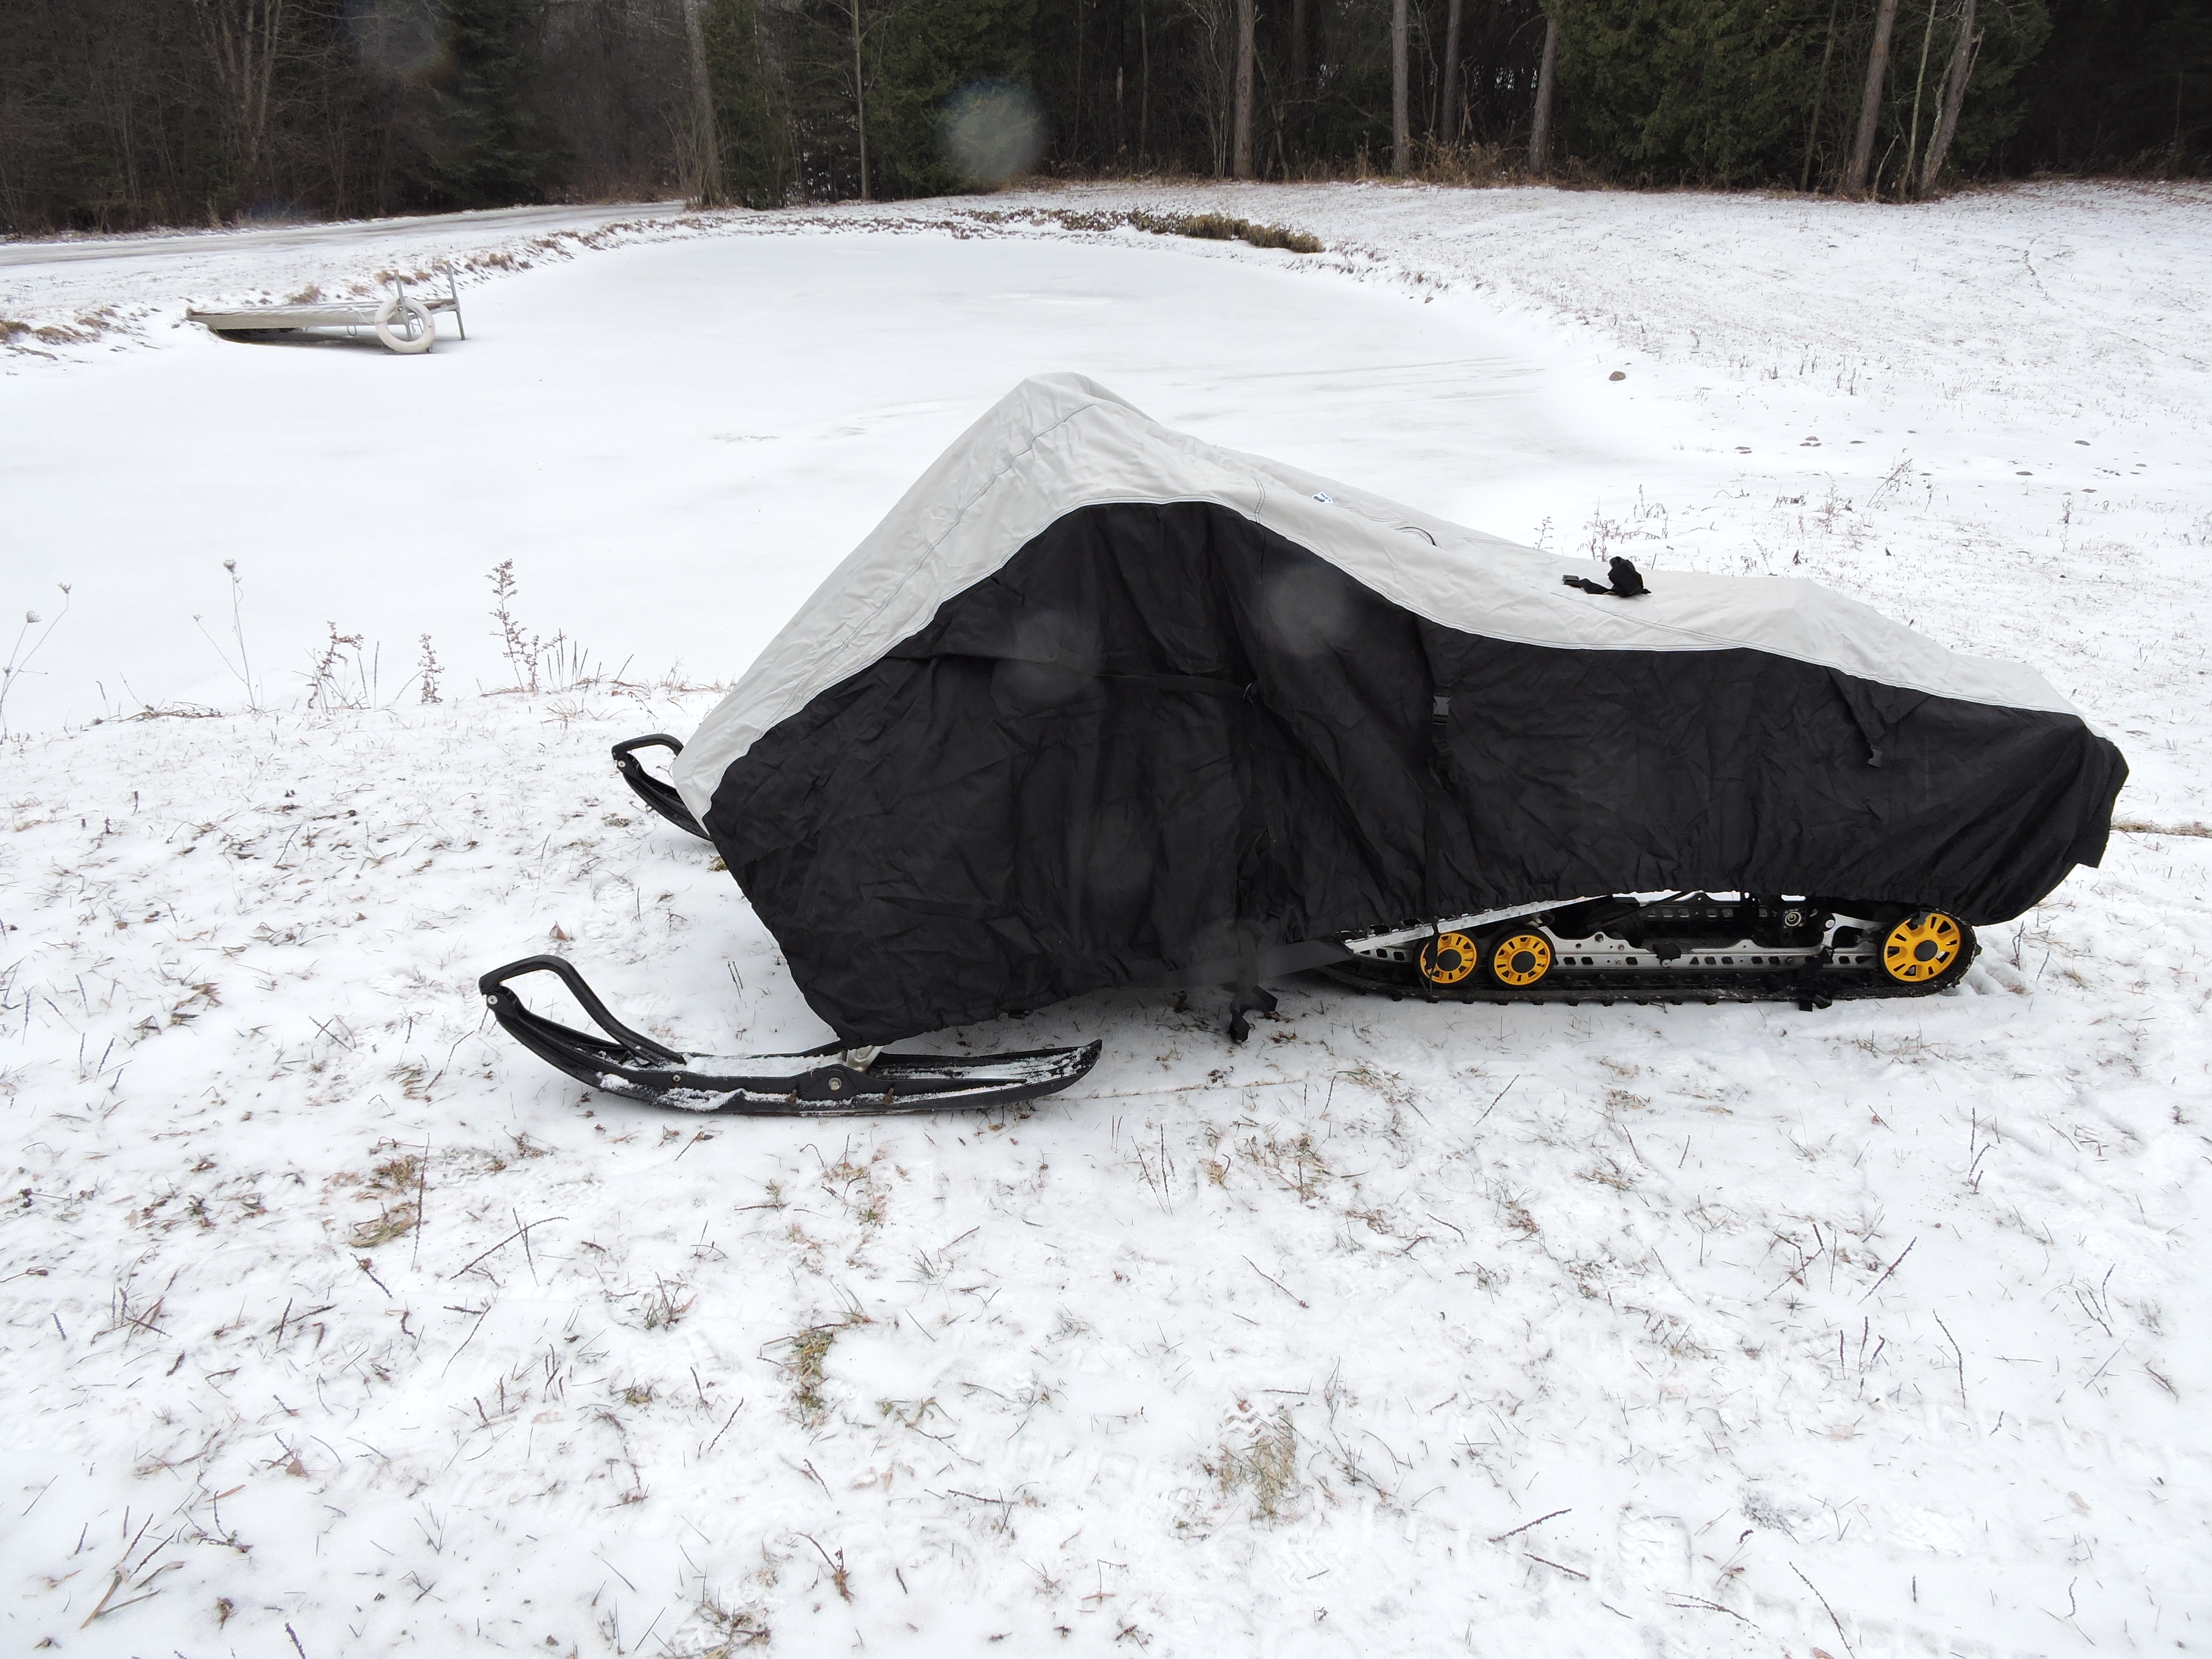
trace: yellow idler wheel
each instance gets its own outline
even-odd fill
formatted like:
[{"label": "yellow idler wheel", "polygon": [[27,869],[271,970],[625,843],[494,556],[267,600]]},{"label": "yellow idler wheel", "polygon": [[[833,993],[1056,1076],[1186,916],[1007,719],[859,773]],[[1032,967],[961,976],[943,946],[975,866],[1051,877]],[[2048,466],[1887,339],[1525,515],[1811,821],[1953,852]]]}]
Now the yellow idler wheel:
[{"label": "yellow idler wheel", "polygon": [[1960,926],[1953,917],[1940,912],[1924,910],[1906,917],[1892,928],[1884,939],[1882,967],[1890,979],[1904,984],[1923,984],[1941,975],[1958,960],[1964,942]]},{"label": "yellow idler wheel", "polygon": [[1419,955],[1419,967],[1423,978],[1435,985],[1455,985],[1467,978],[1473,972],[1480,958],[1479,946],[1466,935],[1459,933],[1444,933],[1425,944]]},{"label": "yellow idler wheel", "polygon": [[1512,933],[1497,942],[1490,954],[1491,974],[1500,984],[1519,988],[1533,985],[1543,979],[1552,968],[1554,955],[1548,941],[1534,933]]}]

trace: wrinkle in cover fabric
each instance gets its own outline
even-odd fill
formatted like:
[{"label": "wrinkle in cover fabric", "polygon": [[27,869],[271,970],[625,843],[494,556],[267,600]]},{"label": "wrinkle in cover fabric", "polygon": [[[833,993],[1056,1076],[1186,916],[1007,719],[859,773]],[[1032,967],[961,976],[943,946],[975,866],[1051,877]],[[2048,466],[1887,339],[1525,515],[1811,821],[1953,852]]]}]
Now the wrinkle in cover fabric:
[{"label": "wrinkle in cover fabric", "polygon": [[[1610,892],[1689,889],[1825,894],[1939,905],[1976,924],[2015,915],[2099,851],[2124,764],[2076,715],[1906,692],[1759,650],[1574,650],[1457,632],[1405,609],[1279,533],[1218,503],[1089,506],[1058,519],[990,575],[942,602],[927,624],[763,733],[721,774],[703,821],[817,1011],[846,1042],[883,1042],[1115,986],[1253,981],[1317,941],[1425,917],[1431,881],[1444,914]],[[1431,700],[1449,696],[1443,810],[1429,811]]]}]

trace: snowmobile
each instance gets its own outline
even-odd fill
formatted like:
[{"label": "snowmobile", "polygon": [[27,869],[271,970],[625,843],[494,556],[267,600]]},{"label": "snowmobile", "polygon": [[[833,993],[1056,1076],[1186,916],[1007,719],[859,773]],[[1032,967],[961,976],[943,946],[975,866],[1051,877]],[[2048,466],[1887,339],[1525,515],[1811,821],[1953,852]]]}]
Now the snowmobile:
[{"label": "snowmobile", "polygon": [[[616,745],[617,766],[653,811],[715,847],[836,1042],[813,1054],[732,1059],[679,1054],[615,1022],[563,960],[537,957],[484,976],[500,1023],[550,1063],[594,1086],[688,1109],[806,1112],[995,1105],[1070,1087],[1096,1064],[1097,1046],[985,1057],[905,1055],[886,1045],[1114,988],[1228,991],[1234,1039],[1273,1003],[1266,985],[1311,971],[1343,988],[1442,1001],[1708,1001],[1929,995],[1957,984],[1976,957],[1975,929],[2016,916],[2103,851],[2125,761],[2028,667],[1961,655],[1811,581],[1640,570],[1618,556],[1601,583],[1589,563],[1517,545],[1315,475],[1170,431],[1080,376],[1027,380],[961,437],[799,611],[688,739],[658,732]],[[508,982],[538,969],[562,975],[602,1035],[558,1026],[524,1008]],[[665,781],[640,760],[653,748],[672,757]]]}]

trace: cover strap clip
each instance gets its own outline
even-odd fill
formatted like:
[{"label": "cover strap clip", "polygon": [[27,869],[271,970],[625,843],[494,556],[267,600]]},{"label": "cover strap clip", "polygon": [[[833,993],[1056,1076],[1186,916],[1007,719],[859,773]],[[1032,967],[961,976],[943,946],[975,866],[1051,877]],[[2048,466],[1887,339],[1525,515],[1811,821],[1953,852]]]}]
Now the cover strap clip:
[{"label": "cover strap clip", "polygon": [[1629,599],[1644,596],[1650,591],[1632,562],[1623,556],[1614,556],[1609,561],[1610,586],[1603,586],[1585,578],[1569,575],[1561,578],[1565,586],[1595,595]]}]

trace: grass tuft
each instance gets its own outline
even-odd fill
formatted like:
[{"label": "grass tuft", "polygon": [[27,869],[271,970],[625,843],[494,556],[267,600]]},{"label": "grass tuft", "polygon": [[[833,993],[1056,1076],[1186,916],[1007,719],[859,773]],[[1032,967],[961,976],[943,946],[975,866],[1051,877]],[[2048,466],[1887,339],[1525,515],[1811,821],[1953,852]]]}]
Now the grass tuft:
[{"label": "grass tuft", "polygon": [[355,1249],[370,1249],[404,1236],[417,1226],[424,1160],[419,1153],[392,1158],[374,1166],[364,1187],[363,1196],[379,1200],[381,1212],[376,1218],[356,1224],[348,1241]]},{"label": "grass tuft", "polygon": [[801,1422],[809,1427],[818,1426],[827,1415],[828,1403],[821,1392],[826,1376],[826,1360],[842,1333],[852,1325],[868,1322],[863,1315],[853,1314],[835,1322],[810,1326],[768,1346],[785,1348],[787,1357],[772,1362],[780,1364],[792,1381],[793,1401]]},{"label": "grass tuft", "polygon": [[1273,1416],[1258,1425],[1249,1443],[1241,1447],[1224,1445],[1213,1460],[1202,1465],[1226,1498],[1243,1492],[1249,1493],[1255,1517],[1273,1522],[1285,1514],[1298,1487],[1297,1464],[1297,1436],[1286,1410],[1279,1409]]},{"label": "grass tuft", "polygon": [[709,1593],[698,1602],[698,1612],[714,1636],[714,1643],[697,1653],[695,1659],[725,1659],[744,1650],[768,1645],[772,1632],[753,1608],[725,1605]]},{"label": "grass tuft", "polygon": [[1152,234],[1179,235],[1198,240],[1240,240],[1257,247],[1280,249],[1304,255],[1325,252],[1325,244],[1310,234],[1219,214],[1158,215],[1139,210],[1129,215],[1129,223]]}]

